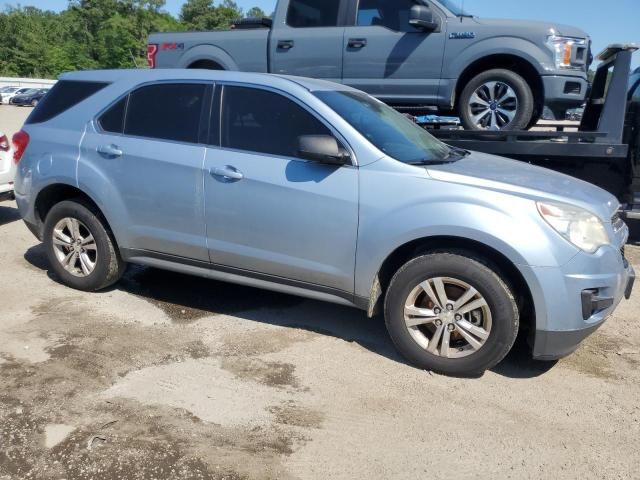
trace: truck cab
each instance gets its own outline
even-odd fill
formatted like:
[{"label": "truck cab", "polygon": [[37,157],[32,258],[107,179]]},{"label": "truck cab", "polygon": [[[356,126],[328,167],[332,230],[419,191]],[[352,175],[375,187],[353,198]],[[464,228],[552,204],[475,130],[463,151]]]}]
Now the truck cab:
[{"label": "truck cab", "polygon": [[587,72],[591,59],[589,35],[577,28],[548,22],[484,19],[471,15],[449,0],[279,0],[272,20],[256,19],[252,28],[246,21],[236,31],[154,34],[149,39],[150,65],[160,68],[203,68],[265,72],[326,79],[360,89],[399,109],[418,111],[427,107],[437,107],[441,113],[456,113],[468,130],[519,130],[535,124],[546,105],[558,116],[563,116],[566,110],[583,104],[588,87]]}]

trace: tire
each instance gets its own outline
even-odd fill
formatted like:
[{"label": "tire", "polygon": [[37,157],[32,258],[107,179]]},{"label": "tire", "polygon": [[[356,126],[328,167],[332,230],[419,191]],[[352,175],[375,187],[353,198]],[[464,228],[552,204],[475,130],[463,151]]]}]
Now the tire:
[{"label": "tire", "polygon": [[[64,285],[79,290],[93,292],[107,288],[117,282],[124,272],[126,265],[122,260],[117,249],[114,238],[105,221],[92,205],[80,199],[75,199],[61,202],[52,207],[46,218],[43,231],[43,239],[48,259],[52,269]],[[61,257],[71,255],[74,248],[78,248],[76,256],[72,256],[68,269],[63,265]],[[87,243],[77,241],[66,242],[73,239],[72,231],[73,225],[77,225],[79,233],[77,237]],[[54,241],[54,229],[59,232],[55,234],[56,241]],[[93,237],[91,243],[89,235]]]},{"label": "tire", "polygon": [[32,107],[36,107],[38,104],[38,100],[32,100],[31,105]]},{"label": "tire", "polygon": [[[451,376],[472,376],[479,375],[498,364],[511,349],[517,337],[519,326],[519,312],[512,290],[496,271],[481,260],[465,253],[453,252],[440,252],[417,257],[400,268],[393,278],[386,293],[384,308],[387,330],[398,351],[412,364],[423,369]],[[422,285],[429,283],[432,293],[442,305],[437,284],[439,278],[451,306],[465,294],[465,285],[473,288],[476,294],[461,304],[460,308],[450,312],[443,308],[439,327],[438,321],[410,327],[409,322],[422,322],[425,318],[406,316],[406,308],[414,307],[413,298],[417,298],[416,305],[420,303],[420,313],[431,318],[438,308]],[[431,342],[439,328],[443,329],[441,335],[436,343]],[[464,313],[464,310],[475,305],[483,305]],[[476,335],[480,331],[485,338]],[[435,347],[435,353],[428,350]],[[472,342],[466,341],[470,337]]]},{"label": "tire", "polygon": [[[531,88],[523,77],[509,70],[501,69],[495,69],[481,73],[473,78],[464,88],[458,102],[458,113],[465,130],[525,130],[532,120],[535,108],[535,102]],[[502,98],[502,103],[497,102]],[[474,114],[479,116],[474,119]]]}]

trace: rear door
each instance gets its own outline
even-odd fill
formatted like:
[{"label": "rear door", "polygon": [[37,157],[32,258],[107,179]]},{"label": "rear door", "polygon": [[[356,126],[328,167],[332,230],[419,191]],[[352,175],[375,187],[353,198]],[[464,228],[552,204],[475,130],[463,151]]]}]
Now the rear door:
[{"label": "rear door", "polygon": [[[201,118],[210,105],[211,86],[203,83],[173,82],[151,84],[140,87],[115,103],[99,117],[95,125],[88,127],[82,146],[83,153],[79,169],[79,181],[95,185],[109,185],[118,193],[107,201],[111,202],[108,210],[113,214],[122,234],[120,248],[135,250],[140,254],[161,254],[209,262],[204,227],[203,198],[203,166],[205,147],[199,143]],[[82,158],[87,158],[89,162],[82,162]]]},{"label": "rear door", "polygon": [[285,23],[274,25],[269,46],[270,64],[271,73],[284,74],[326,79],[339,82],[342,76],[342,47],[347,5],[347,0],[291,0],[279,2],[276,18],[285,18]]},{"label": "rear door", "polygon": [[430,4],[435,17],[439,19],[441,27],[437,31],[424,32],[409,25],[409,11],[416,1],[412,0],[355,0],[349,20],[350,25],[345,28],[343,51],[343,83],[365,91],[390,103],[417,102],[436,104],[441,74],[445,43],[446,16]]}]

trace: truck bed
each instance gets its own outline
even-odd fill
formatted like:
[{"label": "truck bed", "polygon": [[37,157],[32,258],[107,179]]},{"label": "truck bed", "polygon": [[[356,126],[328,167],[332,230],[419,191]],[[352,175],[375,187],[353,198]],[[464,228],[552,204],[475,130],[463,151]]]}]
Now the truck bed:
[{"label": "truck bed", "polygon": [[156,56],[156,68],[199,68],[195,60],[206,58],[227,70],[247,71],[268,73],[268,47],[270,30],[266,28],[243,29],[207,32],[182,32],[154,33],[149,38],[149,43],[158,45]]}]

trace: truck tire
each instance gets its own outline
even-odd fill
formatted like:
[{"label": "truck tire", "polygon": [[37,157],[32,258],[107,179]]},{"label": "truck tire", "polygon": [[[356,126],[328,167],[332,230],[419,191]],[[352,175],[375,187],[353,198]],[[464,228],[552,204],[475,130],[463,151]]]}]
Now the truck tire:
[{"label": "truck tire", "polygon": [[493,267],[467,253],[459,252],[438,252],[415,258],[400,268],[393,278],[386,293],[384,307],[386,327],[396,348],[412,364],[423,369],[452,376],[471,376],[478,375],[498,364],[507,354],[514,344],[519,329],[519,312],[512,290]]},{"label": "truck tire", "polygon": [[523,77],[509,70],[503,69],[494,69],[479,74],[473,78],[464,88],[458,102],[458,111],[463,127],[468,130],[519,130],[526,129],[532,120],[535,108],[535,101],[531,88]]},{"label": "truck tire", "polygon": [[122,261],[111,233],[102,217],[93,206],[81,199],[75,199],[61,202],[53,206],[47,215],[43,231],[43,239],[48,259],[52,269],[62,283],[74,289],[93,292],[104,289],[119,281],[127,265]]}]

